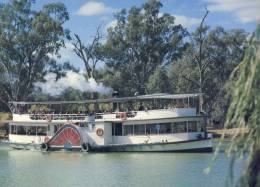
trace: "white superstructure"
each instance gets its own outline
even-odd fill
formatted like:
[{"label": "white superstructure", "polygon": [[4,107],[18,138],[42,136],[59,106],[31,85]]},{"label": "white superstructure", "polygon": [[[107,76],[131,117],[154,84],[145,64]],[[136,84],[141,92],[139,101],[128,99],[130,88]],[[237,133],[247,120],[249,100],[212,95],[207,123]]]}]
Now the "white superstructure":
[{"label": "white superstructure", "polygon": [[[178,95],[162,94],[152,94],[132,97],[79,101],[75,102],[71,101],[39,102],[12,102],[15,109],[13,115],[13,120],[10,124],[9,142],[12,147],[29,149],[33,148],[46,150],[69,149],[78,149],[86,151],[187,151],[212,151],[211,138],[206,132],[206,118],[201,113],[199,104],[202,94],[182,94]],[[49,105],[54,108],[60,106],[68,104],[83,105],[87,108],[92,103],[97,104],[110,103],[112,110],[109,112],[105,111],[93,112],[84,111],[71,113],[67,112],[59,112],[53,111],[33,113],[23,113],[18,110],[25,110],[17,106],[44,105]]]}]

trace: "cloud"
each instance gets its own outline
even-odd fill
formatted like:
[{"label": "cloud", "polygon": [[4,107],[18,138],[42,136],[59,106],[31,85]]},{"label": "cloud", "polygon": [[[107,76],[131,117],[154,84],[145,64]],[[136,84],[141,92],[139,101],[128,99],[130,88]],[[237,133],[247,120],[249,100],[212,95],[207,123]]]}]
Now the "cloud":
[{"label": "cloud", "polygon": [[[195,26],[200,24],[201,20],[197,18],[188,17],[183,15],[171,15],[175,17],[175,24],[180,24],[184,26],[185,27],[190,27]],[[162,17],[164,13],[161,13],[161,11],[158,15],[158,17]]]},{"label": "cloud", "polygon": [[52,96],[60,95],[63,91],[69,88],[71,88],[79,90],[83,92],[92,92],[107,93],[111,92],[111,89],[106,87],[101,83],[96,83],[95,79],[91,78],[87,80],[86,79],[84,75],[84,72],[77,73],[72,71],[67,71],[65,77],[61,77],[60,79],[56,80],[57,75],[54,73],[48,73],[44,78],[46,82],[37,82],[33,85],[37,88],[41,88],[42,92],[45,93],[49,94]]},{"label": "cloud", "polygon": [[176,24],[180,24],[184,26],[185,27],[190,27],[195,26],[200,24],[201,20],[201,19],[189,17],[181,15],[173,15],[175,18],[175,22]]},{"label": "cloud", "polygon": [[104,4],[103,2],[89,1],[79,8],[79,9],[76,13],[76,15],[87,16],[101,15],[108,14],[112,14],[116,10]]},{"label": "cloud", "polygon": [[208,2],[208,9],[213,12],[230,12],[236,15],[241,22],[246,23],[255,22],[259,22],[260,20],[260,1],[258,0],[206,0],[204,1]]},{"label": "cloud", "polygon": [[61,62],[61,63],[69,61],[72,62],[77,62],[78,60],[78,58],[76,54],[74,53],[73,48],[74,48],[72,44],[67,42],[66,44],[65,42],[65,47],[60,48],[59,52],[58,52],[60,57],[59,57],[54,54],[49,54],[49,57],[57,61],[57,62]]},{"label": "cloud", "polygon": [[114,28],[117,24],[117,20],[112,20],[112,21],[107,24],[106,23],[105,30],[106,30],[111,27],[112,28]]}]

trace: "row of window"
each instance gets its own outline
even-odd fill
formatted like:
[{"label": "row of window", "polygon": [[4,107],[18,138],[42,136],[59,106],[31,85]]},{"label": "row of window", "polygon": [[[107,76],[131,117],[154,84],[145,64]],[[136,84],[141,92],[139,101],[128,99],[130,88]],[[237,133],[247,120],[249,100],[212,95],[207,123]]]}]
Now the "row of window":
[{"label": "row of window", "polygon": [[[115,136],[139,135],[156,134],[168,134],[175,133],[196,132],[200,132],[204,131],[204,126],[200,123],[202,122],[191,121],[187,121],[185,122],[163,123],[154,124],[150,124],[128,125],[122,125],[122,123],[113,123],[112,126],[112,135]],[[10,134],[29,135],[33,135],[46,136],[48,131],[50,131],[49,126],[19,126],[11,125],[10,128]],[[54,133],[63,125],[54,125]]]},{"label": "row of window", "polygon": [[20,126],[10,125],[10,134],[28,135],[33,135],[46,136],[47,134],[48,127],[46,126]]},{"label": "row of window", "polygon": [[205,131],[203,126],[200,122],[192,121],[187,121],[185,122],[163,123],[157,124],[149,124],[129,125],[123,125],[120,123],[116,123],[112,125],[112,135],[115,136],[139,135],[156,134],[167,134],[176,133],[195,132],[201,132]]},{"label": "row of window", "polygon": [[[26,135],[36,135],[43,136],[50,135],[50,130],[50,126],[22,126],[10,125],[9,133],[11,134]],[[58,129],[59,129],[64,125],[60,124],[58,124],[53,126],[53,133],[51,133],[51,134],[56,133]]]}]

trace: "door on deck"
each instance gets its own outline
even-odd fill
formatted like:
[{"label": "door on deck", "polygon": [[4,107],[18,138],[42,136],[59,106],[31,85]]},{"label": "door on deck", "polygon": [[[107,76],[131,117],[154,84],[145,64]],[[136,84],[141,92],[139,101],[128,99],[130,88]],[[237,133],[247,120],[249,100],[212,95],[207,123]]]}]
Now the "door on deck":
[{"label": "door on deck", "polygon": [[122,123],[113,123],[112,126],[112,136],[122,136]]}]

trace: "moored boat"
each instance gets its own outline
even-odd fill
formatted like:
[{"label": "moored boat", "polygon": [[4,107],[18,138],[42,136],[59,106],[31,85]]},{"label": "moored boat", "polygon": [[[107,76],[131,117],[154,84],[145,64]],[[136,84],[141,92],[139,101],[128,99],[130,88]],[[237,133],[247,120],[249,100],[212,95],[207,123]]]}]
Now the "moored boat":
[{"label": "moored boat", "polygon": [[[103,152],[111,151],[116,152],[212,152],[212,146],[211,135],[206,132],[206,116],[202,113],[200,100],[203,94],[179,94],[175,95],[162,93],[160,94],[142,95],[138,96],[119,98],[115,97],[107,99],[88,100],[80,101],[62,101],[40,102],[11,102],[13,110],[13,120],[10,124],[9,141],[11,147],[18,149],[37,149],[46,151],[66,149],[67,150],[73,150]],[[85,110],[78,112],[62,111],[63,105],[82,105]],[[26,111],[32,105],[47,105],[49,110],[30,113]],[[100,108],[90,112],[90,105],[95,105],[96,108],[104,103],[112,109],[108,111],[100,111]],[[56,111],[58,107],[61,111]]]}]

